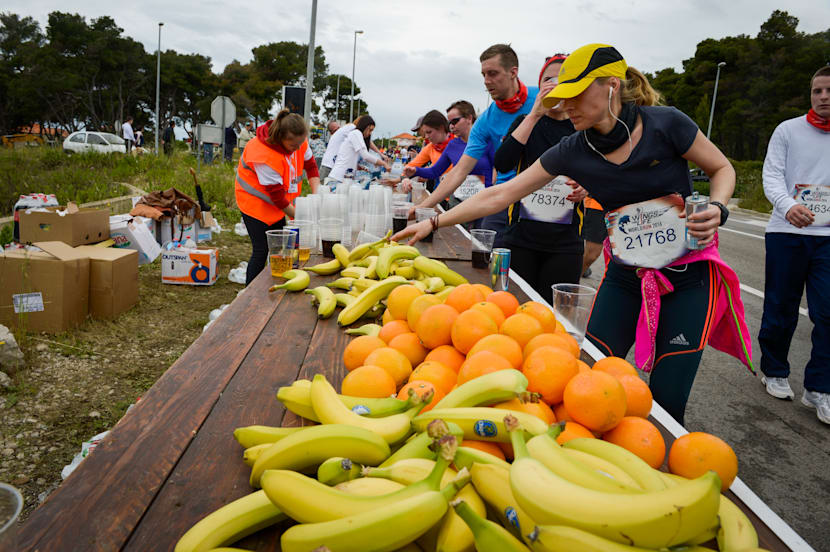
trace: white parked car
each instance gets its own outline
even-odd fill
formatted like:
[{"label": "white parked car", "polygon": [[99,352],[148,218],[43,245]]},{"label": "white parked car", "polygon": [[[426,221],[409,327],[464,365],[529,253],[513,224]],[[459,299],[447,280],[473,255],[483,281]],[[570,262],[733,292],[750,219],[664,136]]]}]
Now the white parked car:
[{"label": "white parked car", "polygon": [[91,152],[110,153],[118,152],[121,153],[126,153],[125,141],[120,137],[114,134],[106,132],[80,131],[76,131],[68,136],[63,143],[64,152],[71,153]]}]

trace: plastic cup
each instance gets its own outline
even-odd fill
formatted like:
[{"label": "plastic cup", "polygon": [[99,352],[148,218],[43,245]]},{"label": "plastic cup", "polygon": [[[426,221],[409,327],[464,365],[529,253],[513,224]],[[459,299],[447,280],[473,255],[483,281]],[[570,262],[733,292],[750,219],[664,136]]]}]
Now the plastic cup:
[{"label": "plastic cup", "polygon": [[373,243],[378,241],[381,239],[380,237],[364,231],[359,232],[355,241],[355,246],[360,245],[366,243]]},{"label": "plastic cup", "polygon": [[5,483],[0,483],[0,550],[18,550],[18,527],[17,520],[23,508],[24,500],[20,492],[14,487]]},{"label": "plastic cup", "polygon": [[298,228],[300,237],[298,247],[299,259],[300,263],[305,263],[308,259],[312,251],[316,249],[316,236],[314,223],[310,220],[303,220],[295,219],[292,224]]},{"label": "plastic cup", "polygon": [[297,234],[290,230],[270,230],[266,231],[266,236],[269,252],[269,261],[272,277],[278,277],[284,272],[291,269],[293,265],[294,249]]},{"label": "plastic cup", "polygon": [[554,309],[569,335],[576,339],[580,347],[582,347],[589,318],[597,290],[591,287],[577,284],[556,284],[552,286]]},{"label": "plastic cup", "polygon": [[[428,220],[437,214],[434,208],[416,208],[416,222],[421,222],[425,220]],[[431,233],[426,236],[420,241],[427,242],[431,242],[433,238],[433,232],[429,232]]]},{"label": "plastic cup", "polygon": [[334,243],[340,242],[342,238],[343,226],[343,220],[338,218],[322,218],[319,222],[319,226],[322,243],[322,253],[325,258],[335,258],[332,249]]},{"label": "plastic cup", "polygon": [[488,268],[490,255],[492,251],[497,231],[484,229],[473,229],[471,232],[471,259],[473,267],[478,268]]}]

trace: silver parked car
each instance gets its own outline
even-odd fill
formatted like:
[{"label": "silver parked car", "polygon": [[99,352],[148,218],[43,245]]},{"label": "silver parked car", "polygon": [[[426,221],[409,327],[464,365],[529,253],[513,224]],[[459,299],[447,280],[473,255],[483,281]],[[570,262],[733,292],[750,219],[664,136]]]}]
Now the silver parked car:
[{"label": "silver parked car", "polygon": [[65,152],[70,153],[92,152],[107,153],[113,153],[115,152],[126,153],[125,141],[120,137],[114,134],[106,132],[90,131],[76,131],[68,136],[63,143],[63,148]]}]

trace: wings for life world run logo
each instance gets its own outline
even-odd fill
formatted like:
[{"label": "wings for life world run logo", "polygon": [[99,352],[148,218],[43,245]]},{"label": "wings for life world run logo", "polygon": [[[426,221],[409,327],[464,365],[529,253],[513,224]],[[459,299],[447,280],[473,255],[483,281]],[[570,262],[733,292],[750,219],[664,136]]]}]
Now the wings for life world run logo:
[{"label": "wings for life world run logo", "polygon": [[800,190],[800,199],[804,202],[809,202],[826,201],[830,200],[830,189],[817,189],[797,186]]},{"label": "wings for life world run logo", "polygon": [[670,205],[647,209],[638,206],[633,213],[620,216],[620,212],[609,212],[606,216],[606,227],[610,229],[616,224],[617,229],[624,234],[628,235],[631,232],[639,232],[663,228],[664,224],[658,219],[668,211],[675,207]]}]

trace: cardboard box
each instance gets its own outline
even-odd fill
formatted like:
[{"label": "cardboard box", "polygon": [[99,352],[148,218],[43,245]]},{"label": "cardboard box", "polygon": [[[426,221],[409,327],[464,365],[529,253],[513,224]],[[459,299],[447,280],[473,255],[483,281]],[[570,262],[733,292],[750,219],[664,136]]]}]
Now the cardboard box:
[{"label": "cardboard box", "polygon": [[44,251],[9,250],[0,255],[0,323],[10,327],[22,327],[30,331],[58,333],[77,326],[83,322],[88,313],[89,291],[89,258],[63,242],[36,242],[36,245]]},{"label": "cardboard box", "polygon": [[152,263],[161,253],[161,248],[149,230],[145,222],[149,220],[155,228],[155,221],[141,217],[131,217],[127,215],[110,216],[110,236],[115,243],[113,247],[121,249],[130,249],[138,252],[138,265]]},{"label": "cardboard box", "polygon": [[132,308],[138,301],[138,252],[130,249],[121,249],[87,246],[80,246],[74,250],[89,258],[89,314],[94,318],[105,319],[112,318]]},{"label": "cardboard box", "polygon": [[197,242],[198,234],[198,222],[195,221],[189,224],[180,224],[175,218],[169,217],[162,217],[162,219],[156,222],[156,233],[157,241],[160,245],[164,245],[174,240],[183,243],[189,239],[193,240],[194,243]]},{"label": "cardboard box", "polygon": [[212,248],[191,249],[187,248],[178,248],[162,251],[162,283],[173,284],[200,285],[213,285],[216,281],[218,274],[218,249]]},{"label": "cardboard box", "polygon": [[[37,211],[21,211],[20,216],[20,241],[26,243],[33,243],[43,241],[61,241],[73,247],[80,245],[95,243],[109,239],[109,214],[107,210],[87,208],[79,208],[70,202],[65,209],[58,207],[47,207]],[[65,215],[60,215],[57,211],[66,211]]]}]

